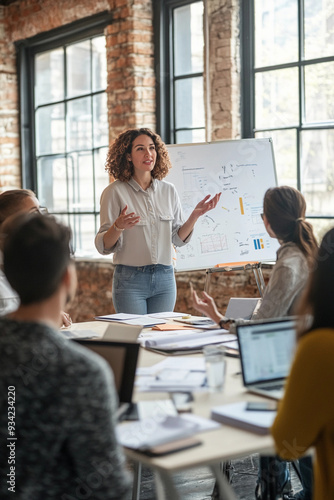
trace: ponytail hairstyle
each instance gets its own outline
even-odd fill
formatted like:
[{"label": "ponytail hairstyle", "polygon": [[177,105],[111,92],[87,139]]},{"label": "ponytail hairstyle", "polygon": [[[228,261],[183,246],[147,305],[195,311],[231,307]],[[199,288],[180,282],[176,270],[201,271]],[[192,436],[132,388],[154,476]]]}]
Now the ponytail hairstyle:
[{"label": "ponytail hairstyle", "polygon": [[333,312],[334,298],[334,227],[327,232],[323,238],[312,268],[307,286],[299,304],[297,312],[302,319],[300,322],[297,334],[300,337],[310,331],[319,328],[330,328],[334,329],[334,316]]},{"label": "ponytail hairstyle", "polygon": [[9,217],[20,211],[24,202],[28,197],[33,198],[36,196],[34,192],[28,189],[15,189],[6,191],[0,194],[0,225]]},{"label": "ponytail hairstyle", "polygon": [[318,246],[313,231],[312,225],[305,220],[306,204],[304,197],[297,189],[287,186],[282,186],[271,188],[266,191],[263,204],[263,211],[277,239],[285,243],[292,242],[297,245],[306,257],[310,268],[314,261]]}]

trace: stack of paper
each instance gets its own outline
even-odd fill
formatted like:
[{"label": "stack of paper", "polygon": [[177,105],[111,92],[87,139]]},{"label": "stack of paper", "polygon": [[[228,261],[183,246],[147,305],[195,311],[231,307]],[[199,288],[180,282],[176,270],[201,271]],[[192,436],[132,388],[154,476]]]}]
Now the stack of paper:
[{"label": "stack of paper", "polygon": [[151,338],[142,340],[142,344],[145,348],[164,351],[170,353],[174,351],[186,351],[200,349],[204,346],[210,344],[219,344],[224,343],[228,344],[228,347],[237,349],[238,347],[236,334],[229,334],[228,330],[218,329],[217,330],[205,331],[193,331],[177,333],[174,335],[166,335],[152,336]]},{"label": "stack of paper", "polygon": [[191,392],[201,390],[206,390],[206,376],[204,358],[191,358],[183,357],[171,358],[169,357],[151,367],[137,369],[137,373],[136,386],[137,390],[142,391],[183,392]]},{"label": "stack of paper", "polygon": [[143,451],[149,448],[190,436],[192,436],[197,433],[215,429],[220,425],[209,420],[190,414],[179,416],[165,416],[161,419],[157,418],[147,418],[143,420],[125,424],[118,425],[116,428],[116,436],[119,443],[123,446]]},{"label": "stack of paper", "polygon": [[90,330],[84,330],[64,329],[60,329],[59,331],[62,335],[63,336],[69,339],[82,339],[82,340],[86,339],[90,339],[95,338],[100,336],[95,332]]},{"label": "stack of paper", "polygon": [[224,405],[212,408],[211,414],[211,418],[216,421],[254,432],[260,434],[269,434],[272,425],[276,415],[276,411],[250,411],[246,409],[248,403],[244,402],[240,402],[236,403]]},{"label": "stack of paper", "polygon": [[163,324],[167,322],[163,319],[161,319],[148,315],[140,315],[124,313],[115,313],[117,314],[112,314],[100,316],[95,317],[96,320],[105,321],[124,323],[132,325],[139,325],[143,327],[150,327],[154,326],[158,324]]}]

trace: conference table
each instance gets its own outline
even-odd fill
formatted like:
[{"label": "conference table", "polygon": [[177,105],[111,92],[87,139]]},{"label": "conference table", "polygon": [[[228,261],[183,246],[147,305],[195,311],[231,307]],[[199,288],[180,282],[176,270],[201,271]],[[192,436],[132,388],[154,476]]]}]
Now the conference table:
[{"label": "conference table", "polygon": [[[208,467],[216,479],[219,489],[219,498],[226,500],[236,500],[236,496],[221,468],[221,463],[256,453],[267,455],[274,455],[274,449],[273,440],[270,435],[261,435],[224,424],[218,428],[195,435],[201,442],[200,446],[157,457],[151,457],[139,452],[125,448],[125,455],[135,463],[135,479],[132,500],[139,499],[139,481],[135,481],[143,464],[154,471],[156,484],[158,500],[178,500],[180,497],[173,483],[173,473],[193,468]],[[193,392],[192,412],[200,417],[210,418],[211,407],[241,401],[262,401],[261,397],[246,392],[242,384],[239,358],[227,357],[227,367],[224,388],[222,392],[211,392],[207,391]],[[138,366],[143,367],[149,367],[162,360],[165,356],[140,348]],[[106,328],[106,323],[102,321],[91,321],[93,322],[77,323],[72,325],[71,329],[78,330],[91,330],[102,336]],[[133,401],[160,399],[168,397],[167,393],[149,392],[140,392],[135,390]],[[201,354],[189,354],[189,356],[201,357]]]}]

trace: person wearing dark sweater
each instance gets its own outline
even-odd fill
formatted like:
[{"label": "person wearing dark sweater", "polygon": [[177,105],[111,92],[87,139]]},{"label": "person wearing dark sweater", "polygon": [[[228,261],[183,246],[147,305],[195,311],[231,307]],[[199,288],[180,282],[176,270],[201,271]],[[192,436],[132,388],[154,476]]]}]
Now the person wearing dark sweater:
[{"label": "person wearing dark sweater", "polygon": [[117,399],[112,373],[103,359],[84,348],[61,337],[57,331],[61,323],[61,312],[67,302],[74,296],[76,285],[75,268],[70,256],[70,230],[50,217],[37,214],[21,214],[11,221],[3,229],[6,233],[3,249],[4,271],[10,284],[20,297],[20,304],[18,310],[0,320],[0,360],[1,364],[0,419],[0,499],[5,500],[12,498],[19,500],[70,500],[80,498],[91,498],[95,500],[125,499],[130,489],[130,479],[124,467],[124,456],[114,434]]}]

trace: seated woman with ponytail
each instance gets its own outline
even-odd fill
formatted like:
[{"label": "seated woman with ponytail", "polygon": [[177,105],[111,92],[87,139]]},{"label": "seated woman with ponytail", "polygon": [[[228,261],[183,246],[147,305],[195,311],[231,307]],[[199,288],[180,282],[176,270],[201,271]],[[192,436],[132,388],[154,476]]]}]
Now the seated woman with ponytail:
[{"label": "seated woman with ponytail", "polygon": [[[277,252],[277,260],[268,283],[260,306],[253,315],[252,320],[288,316],[293,314],[295,304],[307,282],[310,269],[317,251],[317,244],[312,227],[305,219],[306,203],[302,194],[297,190],[287,185],[268,189],[264,196],[262,217],[266,230],[271,237],[278,239],[280,246]],[[203,292],[201,299],[194,290],[193,295],[193,304],[194,308],[209,317],[218,324],[225,328],[229,328],[229,320],[219,312],[212,297]]]},{"label": "seated woman with ponytail", "polygon": [[[306,203],[302,194],[297,190],[288,186],[281,186],[268,189],[264,195],[262,219],[268,234],[279,241],[280,246],[277,252],[277,259],[268,283],[260,306],[252,316],[252,320],[280,317],[293,315],[295,311],[295,306],[305,287],[317,252],[317,244],[312,227],[305,219]],[[277,480],[278,489],[282,491],[289,478],[286,463],[278,460],[271,462],[269,474],[268,467],[268,460],[265,456],[260,458],[260,475],[256,490],[256,498],[260,500],[267,497],[268,478]],[[209,317],[223,328],[230,329],[232,322],[219,312],[212,297],[202,291],[201,299],[194,290],[193,295],[193,304],[194,308]],[[294,498],[300,500],[312,500],[312,467],[310,457],[300,460],[300,465],[303,489]],[[244,322],[242,319],[237,322]]]}]

